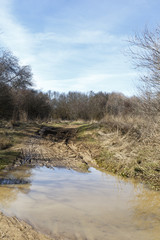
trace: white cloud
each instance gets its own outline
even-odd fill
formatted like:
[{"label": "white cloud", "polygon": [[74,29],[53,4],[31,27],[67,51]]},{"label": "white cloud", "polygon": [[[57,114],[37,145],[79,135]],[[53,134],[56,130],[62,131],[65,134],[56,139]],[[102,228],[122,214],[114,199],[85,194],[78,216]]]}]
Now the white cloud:
[{"label": "white cloud", "polygon": [[0,28],[2,32],[0,39],[3,44],[10,49],[19,57],[21,57],[22,55],[23,61],[26,61],[26,59],[30,59],[32,48],[32,38],[29,33],[27,29],[19,24],[11,13],[11,5],[12,1],[8,0],[4,1],[4,0],[1,1],[0,16]]},{"label": "white cloud", "polygon": [[[50,80],[45,81],[45,87],[44,84],[43,79],[39,78],[40,88],[46,92],[49,88],[53,91],[58,91],[62,92],[75,91],[87,92],[91,90],[96,91],[94,92],[102,91],[111,92],[113,91],[122,92],[127,95],[131,95],[135,94],[136,90],[135,89],[135,81],[133,81],[137,78],[137,74],[134,72],[129,72],[131,73],[115,74],[97,74],[80,77],[76,78],[66,79],[60,80],[62,79]],[[129,78],[132,81],[128,81]],[[113,82],[114,84],[114,89],[113,86]],[[124,87],[125,84],[125,89]]]},{"label": "white cloud", "polygon": [[[21,60],[22,64],[30,64],[32,67],[37,86],[37,87],[45,90],[70,91],[68,90],[79,91],[87,91],[91,90],[98,91],[102,90],[105,91],[112,91],[113,89],[121,91],[126,88],[129,92],[129,85],[126,78],[134,77],[134,73],[128,71],[130,70],[125,70],[124,63],[122,63],[123,59],[120,52],[124,44],[123,40],[124,36],[118,38],[114,35],[110,34],[103,30],[79,29],[79,30],[64,34],[52,31],[44,32],[32,32],[18,21],[12,11],[13,0],[1,0],[0,17],[0,28],[2,32],[0,37],[0,41],[14,53]],[[127,83],[127,87],[125,87],[126,83]]]},{"label": "white cloud", "polygon": [[119,39],[118,40],[116,36],[106,33],[108,32],[97,30],[93,31],[89,30],[83,30],[79,31],[73,33],[69,35],[65,34],[67,35],[58,34],[54,32],[37,33],[34,37],[37,41],[37,42],[52,41],[64,44],[108,44],[113,43],[118,41],[121,42],[125,39],[127,39],[123,36],[124,37],[119,37]]}]

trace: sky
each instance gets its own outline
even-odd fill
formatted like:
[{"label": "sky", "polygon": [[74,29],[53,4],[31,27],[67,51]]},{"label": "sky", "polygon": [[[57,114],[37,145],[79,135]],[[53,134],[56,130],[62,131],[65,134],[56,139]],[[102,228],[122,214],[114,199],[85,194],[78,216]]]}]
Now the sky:
[{"label": "sky", "polygon": [[136,94],[136,86],[138,82],[138,72],[133,66],[130,57],[125,54],[128,48],[128,44],[127,40],[137,32],[142,32],[146,26],[151,29],[157,26],[160,22],[160,0],[76,0],[0,0],[0,46],[4,47],[10,50],[14,55],[18,57],[22,65],[30,65],[32,68],[34,84],[34,88],[44,91],[57,91],[61,92],[76,91],[87,92],[92,91],[96,92],[100,91],[109,92],[121,92],[129,96]]}]

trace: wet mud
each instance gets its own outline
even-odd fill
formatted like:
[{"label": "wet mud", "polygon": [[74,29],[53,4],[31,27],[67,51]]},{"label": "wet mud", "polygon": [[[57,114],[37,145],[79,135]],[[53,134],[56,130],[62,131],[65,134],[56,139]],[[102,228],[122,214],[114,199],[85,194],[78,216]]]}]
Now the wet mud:
[{"label": "wet mud", "polygon": [[89,149],[81,145],[74,145],[73,141],[76,135],[76,129],[72,128],[59,128],[47,127],[43,127],[37,131],[35,135],[34,135],[25,142],[24,146],[21,150],[21,154],[17,160],[14,163],[12,167],[15,167],[23,165],[40,166],[44,166],[52,168],[53,167],[63,167],[70,168],[81,171],[87,171],[90,166],[97,166],[96,162],[92,159],[92,155]]}]

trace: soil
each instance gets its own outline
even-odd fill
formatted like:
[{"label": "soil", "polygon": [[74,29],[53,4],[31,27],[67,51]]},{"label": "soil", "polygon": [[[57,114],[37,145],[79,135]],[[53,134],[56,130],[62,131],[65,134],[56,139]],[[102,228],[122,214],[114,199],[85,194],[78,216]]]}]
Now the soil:
[{"label": "soil", "polygon": [[76,134],[76,129],[68,128],[60,128],[44,127],[39,130],[36,134],[31,137],[25,142],[24,146],[21,150],[21,154],[17,160],[14,163],[12,167],[16,167],[20,165],[45,166],[50,168],[57,167],[62,167],[71,168],[80,171],[87,171],[90,165],[94,165],[95,167],[96,163],[92,158],[90,150],[85,147],[81,144],[75,144],[73,140]]},{"label": "soil", "polygon": [[[44,166],[49,167],[47,168],[62,167],[71,168],[80,171],[88,171],[89,166],[95,166],[96,162],[92,159],[92,155],[88,148],[80,144],[74,145],[73,140],[76,134],[76,129],[72,128],[65,129],[63,128],[43,127],[25,141],[21,149],[13,149],[21,152],[21,154],[11,167],[12,169],[21,165]],[[33,240],[31,239],[42,240],[52,239],[59,240],[64,240],[63,236],[55,236],[55,238],[51,238],[40,233],[35,230],[28,224],[23,221],[21,221],[14,217],[8,217],[0,213],[0,239],[9,240]]]},{"label": "soil", "polygon": [[8,217],[0,213],[0,239],[9,240],[47,240],[53,239],[51,238],[46,236],[40,233],[35,231],[32,227],[23,221],[21,221],[14,217]]}]

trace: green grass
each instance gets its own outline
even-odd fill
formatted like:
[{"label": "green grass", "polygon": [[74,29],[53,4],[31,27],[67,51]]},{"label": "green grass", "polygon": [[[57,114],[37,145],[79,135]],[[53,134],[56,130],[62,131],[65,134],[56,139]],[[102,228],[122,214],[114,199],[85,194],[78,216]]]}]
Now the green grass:
[{"label": "green grass", "polygon": [[98,128],[99,128],[99,124],[93,123],[95,124],[90,124],[86,123],[88,124],[83,124],[82,126],[78,127],[78,133],[83,133],[87,131],[92,131]]},{"label": "green grass", "polygon": [[20,154],[20,152],[10,151],[6,151],[7,150],[3,151],[0,151],[0,169],[3,169],[7,166],[13,163]]}]

